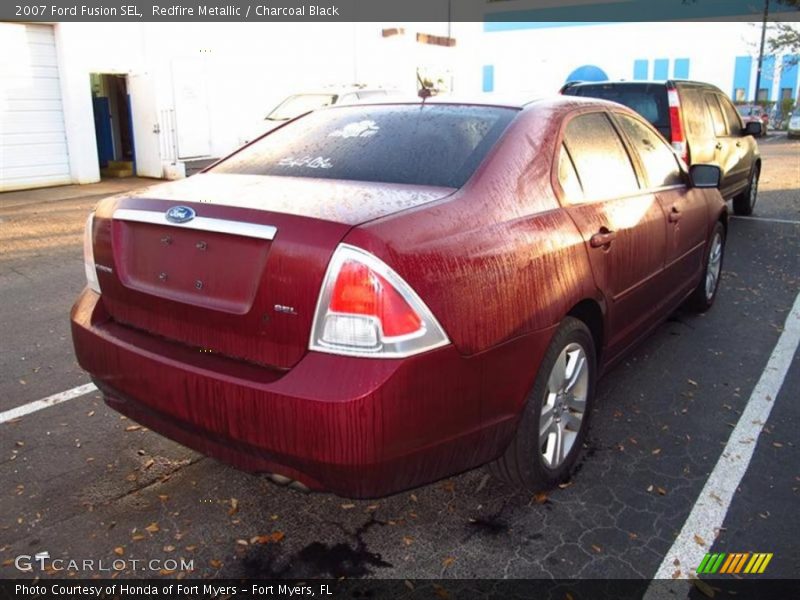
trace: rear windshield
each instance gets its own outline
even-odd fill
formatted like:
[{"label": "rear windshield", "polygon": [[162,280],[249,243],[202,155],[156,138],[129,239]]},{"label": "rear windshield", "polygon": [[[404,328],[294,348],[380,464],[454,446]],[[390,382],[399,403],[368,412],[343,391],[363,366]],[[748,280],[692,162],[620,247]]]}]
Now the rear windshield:
[{"label": "rear windshield", "polygon": [[461,187],[476,169],[516,114],[517,109],[479,106],[427,105],[406,105],[352,106],[334,108],[312,113],[272,132],[231,156],[213,168],[213,172],[244,174],[302,177],[452,187]]},{"label": "rear windshield", "polygon": [[569,87],[562,93],[569,95],[597,98],[612,101],[627,106],[641,115],[662,132],[669,129],[669,120],[668,101],[666,87],[662,84],[626,84],[619,85],[610,84],[580,85]]}]

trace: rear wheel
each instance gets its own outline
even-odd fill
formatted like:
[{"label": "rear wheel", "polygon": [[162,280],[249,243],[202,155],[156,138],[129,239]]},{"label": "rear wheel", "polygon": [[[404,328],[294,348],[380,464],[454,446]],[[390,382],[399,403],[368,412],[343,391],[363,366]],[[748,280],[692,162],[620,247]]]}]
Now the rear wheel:
[{"label": "rear wheel", "polygon": [[757,200],[758,187],[760,174],[760,168],[755,166],[751,175],[748,186],[745,190],[733,199],[734,214],[742,216],[747,216],[751,215]]},{"label": "rear wheel", "polygon": [[705,267],[703,276],[688,302],[688,307],[696,312],[704,312],[710,309],[716,298],[720,280],[725,246],[725,229],[721,222],[716,222],[705,257]]},{"label": "rear wheel", "polygon": [[596,375],[596,355],[593,338],[587,326],[578,319],[567,317],[556,332],[543,359],[533,387],[528,396],[523,415],[514,438],[503,455],[490,466],[492,473],[500,478],[526,490],[533,491],[551,488],[567,479],[579,456],[587,432]]}]

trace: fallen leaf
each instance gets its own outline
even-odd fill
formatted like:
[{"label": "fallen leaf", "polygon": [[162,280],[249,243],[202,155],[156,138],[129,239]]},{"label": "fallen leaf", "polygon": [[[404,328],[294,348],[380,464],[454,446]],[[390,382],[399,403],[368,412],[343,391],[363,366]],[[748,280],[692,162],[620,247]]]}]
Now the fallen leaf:
[{"label": "fallen leaf", "polygon": [[779,442],[773,442],[772,445],[776,448],[782,448],[783,446],[783,444]]},{"label": "fallen leaf", "polygon": [[654,487],[652,484],[648,486],[647,489],[648,492],[652,492],[654,488]]},{"label": "fallen leaf", "polygon": [[213,568],[218,569],[222,566],[222,562],[220,560],[216,559],[210,559],[210,564]]},{"label": "fallen leaf", "polygon": [[136,533],[132,535],[132,541],[139,541],[143,540],[147,537],[141,533]]},{"label": "fallen leaf", "polygon": [[433,584],[433,587],[435,595],[442,600],[449,600],[450,596],[449,592],[443,587],[437,584]]},{"label": "fallen leaf", "polygon": [[163,551],[166,552],[172,552],[177,548],[173,545],[166,545],[163,547]]},{"label": "fallen leaf", "polygon": [[406,546],[410,546],[413,542],[414,541],[413,538],[406,536],[405,536],[402,538],[404,543]]},{"label": "fallen leaf", "polygon": [[165,494],[162,494],[158,495],[158,497],[162,502],[166,502],[169,498],[169,496]]},{"label": "fallen leaf", "polygon": [[141,429],[141,426],[139,425],[131,425],[125,428],[126,433],[127,432],[131,432],[136,431]]},{"label": "fallen leaf", "polygon": [[592,548],[596,553],[600,553],[602,552],[602,548],[600,546],[593,544],[592,543]]},{"label": "fallen leaf", "polygon": [[705,541],[702,537],[697,534],[694,534],[694,540],[698,545],[702,546],[706,546],[706,542]]},{"label": "fallen leaf", "polygon": [[145,530],[152,534],[156,533],[161,530],[160,529],[159,525],[155,522],[154,522],[145,527]]},{"label": "fallen leaf", "polygon": [[411,501],[416,502],[418,502],[418,499],[416,495],[412,493],[410,496]]},{"label": "fallen leaf", "polygon": [[407,579],[405,581],[404,579],[404,584],[409,590],[413,591],[415,588],[412,582]]},{"label": "fallen leaf", "polygon": [[87,414],[88,417],[90,417],[94,416],[95,412],[94,410],[93,410],[88,413]]},{"label": "fallen leaf", "polygon": [[455,561],[455,557],[447,557],[442,561],[442,565],[445,569],[446,568],[452,565]]},{"label": "fallen leaf", "polygon": [[652,455],[656,455],[660,454],[661,450],[660,448],[655,448],[651,453]]},{"label": "fallen leaf", "polygon": [[681,575],[681,571],[680,569],[676,569],[673,573],[671,577],[673,578],[671,579],[676,579],[680,577]]},{"label": "fallen leaf", "polygon": [[238,510],[239,504],[237,499],[232,497],[230,501],[231,507],[228,512],[228,516],[232,516],[238,512]]},{"label": "fallen leaf", "polygon": [[691,385],[697,387],[698,385],[699,384],[695,381],[691,379],[687,379],[687,382]]},{"label": "fallen leaf", "polygon": [[114,549],[114,553],[119,556],[123,556],[125,552],[124,548],[120,546],[115,548]]},{"label": "fallen leaf", "polygon": [[355,504],[349,503],[345,504],[343,504],[341,505],[341,509],[345,510],[349,510],[355,508]]},{"label": "fallen leaf", "polygon": [[143,464],[143,469],[148,469],[153,466],[155,462],[154,459],[151,458]]},{"label": "fallen leaf", "polygon": [[270,537],[272,542],[276,543],[279,542],[284,539],[285,535],[282,531],[277,531],[272,533]]},{"label": "fallen leaf", "polygon": [[249,544],[250,543],[246,540],[242,539],[238,539],[237,541],[236,539],[236,544],[243,546],[248,546]]},{"label": "fallen leaf", "polygon": [[573,485],[573,483],[572,481],[568,481],[563,483],[558,484],[558,487],[561,489],[565,489]]},{"label": "fallen leaf", "polygon": [[666,495],[667,491],[663,488],[661,487],[657,487],[656,489],[659,495]]},{"label": "fallen leaf", "polygon": [[543,492],[539,492],[539,493],[534,494],[533,498],[534,502],[541,505],[546,503],[548,499],[548,495],[547,494]]},{"label": "fallen leaf", "polygon": [[694,586],[702,593],[706,596],[710,598],[714,598],[715,594],[714,590],[705,582],[697,578],[692,578],[691,581]]}]

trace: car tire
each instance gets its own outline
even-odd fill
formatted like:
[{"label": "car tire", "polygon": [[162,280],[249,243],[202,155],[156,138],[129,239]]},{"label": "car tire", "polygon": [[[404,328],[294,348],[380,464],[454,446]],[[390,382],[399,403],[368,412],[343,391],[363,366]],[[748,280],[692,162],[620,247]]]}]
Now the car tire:
[{"label": "car tire", "polygon": [[760,174],[760,167],[754,166],[747,188],[737,196],[733,198],[733,207],[735,215],[744,216],[748,216],[752,214],[757,200],[758,187]]},{"label": "car tire", "polygon": [[567,480],[580,455],[588,430],[596,377],[596,354],[593,336],[585,323],[573,317],[567,317],[558,328],[543,358],[534,384],[526,399],[526,404],[514,438],[502,456],[489,465],[490,472],[500,479],[529,492],[550,489]]},{"label": "car tire", "polygon": [[704,256],[704,266],[702,278],[689,299],[687,306],[695,312],[702,313],[710,309],[716,298],[721,277],[725,246],[726,234],[725,228],[719,220],[715,225],[711,235],[709,243]]}]

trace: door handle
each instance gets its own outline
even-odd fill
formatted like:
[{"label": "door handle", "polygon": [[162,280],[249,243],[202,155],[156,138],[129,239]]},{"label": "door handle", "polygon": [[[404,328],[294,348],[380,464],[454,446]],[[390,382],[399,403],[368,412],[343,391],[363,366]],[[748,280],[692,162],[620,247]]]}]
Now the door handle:
[{"label": "door handle", "polygon": [[676,223],[680,220],[681,216],[681,212],[677,208],[673,207],[670,212],[668,216],[668,221],[671,223]]},{"label": "door handle", "polygon": [[611,243],[617,237],[617,233],[603,228],[597,233],[592,236],[590,240],[590,246],[594,248],[599,248],[608,247]]}]

